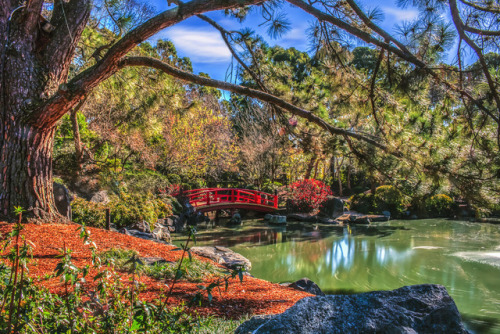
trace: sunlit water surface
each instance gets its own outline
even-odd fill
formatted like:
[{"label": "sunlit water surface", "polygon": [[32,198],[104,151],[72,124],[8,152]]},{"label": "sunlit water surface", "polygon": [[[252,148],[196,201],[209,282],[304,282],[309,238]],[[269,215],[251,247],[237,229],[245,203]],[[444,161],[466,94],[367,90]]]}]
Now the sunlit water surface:
[{"label": "sunlit water surface", "polygon": [[[477,333],[500,333],[500,225],[441,220],[392,221],[364,226],[337,226],[306,223],[289,223],[287,228],[268,226],[261,220],[245,220],[242,226],[226,227],[222,226],[211,229],[204,229],[203,225],[198,228],[197,245],[213,245],[226,246],[248,258],[252,263],[251,275],[273,282],[288,282],[307,277],[316,282],[325,293],[353,293],[377,290],[391,290],[407,285],[431,283],[444,285],[455,301],[469,329]],[[178,237],[176,243],[183,241]]]}]

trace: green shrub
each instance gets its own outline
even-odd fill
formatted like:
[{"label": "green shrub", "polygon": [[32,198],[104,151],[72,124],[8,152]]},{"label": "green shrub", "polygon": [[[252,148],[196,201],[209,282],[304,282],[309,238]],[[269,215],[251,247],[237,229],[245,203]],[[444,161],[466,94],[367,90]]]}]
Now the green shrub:
[{"label": "green shrub", "polygon": [[268,182],[264,183],[262,187],[262,191],[265,192],[272,194],[276,191],[283,187],[283,184],[279,182],[275,181],[273,182]]},{"label": "green shrub", "polygon": [[428,198],[425,202],[426,206],[426,210],[429,215],[435,217],[448,217],[452,214],[454,201],[448,196],[444,194],[438,194]]},{"label": "green shrub", "polygon": [[111,218],[113,223],[119,228],[128,226],[138,221],[144,220],[148,222],[152,225],[160,218],[164,218],[172,214],[172,208],[169,199],[165,198],[157,197],[149,193],[145,195],[133,194],[124,194],[117,200],[111,203]]},{"label": "green shrub", "polygon": [[377,187],[375,194],[367,193],[356,194],[349,199],[349,208],[352,210],[368,214],[380,214],[384,211],[389,211],[393,217],[400,217],[406,209],[406,201],[403,194],[398,190],[392,186],[388,185]]},{"label": "green shrub", "polygon": [[376,210],[375,200],[373,194],[369,193],[362,193],[354,195],[348,201],[349,205],[349,209],[355,211],[363,213],[374,213]]},{"label": "green shrub", "polygon": [[400,217],[406,209],[406,201],[403,194],[399,190],[394,187],[390,185],[384,185],[377,188],[375,194],[375,206],[376,210],[379,214],[383,211],[389,211],[393,217]]},{"label": "green shrub", "polygon": [[179,175],[175,174],[168,174],[167,177],[170,183],[173,184],[181,184],[182,182],[181,177]]},{"label": "green shrub", "polygon": [[101,228],[105,227],[105,216],[104,207],[100,204],[88,201],[80,197],[76,197],[71,204],[72,212],[72,218],[73,222],[80,224],[84,224],[88,226],[96,227]]}]

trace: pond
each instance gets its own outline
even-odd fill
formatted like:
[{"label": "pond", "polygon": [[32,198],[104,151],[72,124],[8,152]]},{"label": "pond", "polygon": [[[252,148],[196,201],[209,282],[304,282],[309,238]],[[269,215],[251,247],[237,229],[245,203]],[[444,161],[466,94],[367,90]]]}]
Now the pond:
[{"label": "pond", "polygon": [[[204,229],[203,225],[198,228],[197,245],[213,245],[226,246],[248,258],[252,263],[251,275],[273,282],[291,282],[306,276],[316,282],[326,294],[353,293],[377,290],[391,290],[406,285],[432,283],[444,285],[455,301],[469,329],[477,333],[500,333],[500,225],[485,224],[433,219],[429,220],[401,221],[396,220],[364,226],[340,226],[290,222],[286,227],[271,227],[261,220],[245,220],[242,226],[222,226],[211,229]],[[177,238],[176,243],[182,242],[182,238]]]}]

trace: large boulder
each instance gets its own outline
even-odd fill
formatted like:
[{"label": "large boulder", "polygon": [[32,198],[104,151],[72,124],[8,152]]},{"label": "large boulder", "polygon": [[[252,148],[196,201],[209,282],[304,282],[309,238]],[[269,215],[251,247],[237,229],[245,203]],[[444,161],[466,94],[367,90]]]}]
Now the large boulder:
[{"label": "large boulder", "polygon": [[71,203],[75,197],[71,196],[71,195],[66,187],[60,183],[54,182],[53,185],[53,191],[55,202],[56,207],[59,213],[70,220],[72,219]]},{"label": "large boulder", "polygon": [[342,215],[344,211],[345,207],[344,201],[342,199],[335,197],[330,197],[323,203],[320,209],[320,215],[332,218],[335,218]]},{"label": "large boulder", "polygon": [[226,267],[234,269],[238,267],[244,267],[247,272],[251,269],[251,263],[248,259],[237,253],[225,247],[216,246],[214,247],[207,246],[205,247],[191,247],[190,250],[191,252],[201,256],[206,257]]},{"label": "large boulder", "polygon": [[298,333],[302,334],[315,333],[469,333],[463,325],[456,305],[443,286],[426,284],[404,287],[391,291],[380,291],[350,295],[333,295],[321,297],[307,297],[302,299],[282,314],[253,318],[239,326],[235,334],[253,333],[257,334],[272,333]]}]

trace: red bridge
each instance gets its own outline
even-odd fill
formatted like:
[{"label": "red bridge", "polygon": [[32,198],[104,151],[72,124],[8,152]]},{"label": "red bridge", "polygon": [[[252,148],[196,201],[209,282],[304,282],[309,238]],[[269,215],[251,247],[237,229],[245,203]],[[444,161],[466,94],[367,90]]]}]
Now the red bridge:
[{"label": "red bridge", "polygon": [[199,212],[206,212],[224,209],[244,209],[262,212],[272,212],[278,209],[278,196],[263,192],[254,190],[231,188],[205,188],[203,189],[198,189],[183,191],[180,195],[188,198],[191,205]]}]

